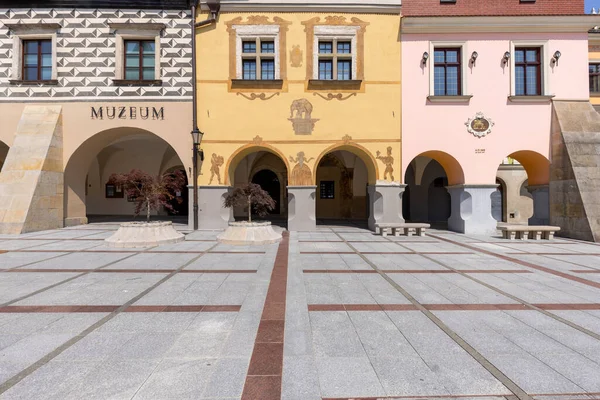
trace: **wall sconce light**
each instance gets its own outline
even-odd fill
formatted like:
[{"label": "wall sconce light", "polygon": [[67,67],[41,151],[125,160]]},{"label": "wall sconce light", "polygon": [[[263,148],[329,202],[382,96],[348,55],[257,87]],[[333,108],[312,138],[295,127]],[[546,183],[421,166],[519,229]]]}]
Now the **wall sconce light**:
[{"label": "wall sconce light", "polygon": [[422,56],[422,65],[425,66],[429,57],[429,53],[428,52],[424,52]]},{"label": "wall sconce light", "polygon": [[556,65],[558,65],[559,58],[561,57],[561,52],[557,50],[554,54],[552,58],[552,62]]},{"label": "wall sconce light", "polygon": [[473,51],[471,55],[470,61],[474,66],[478,57],[478,52],[474,51]]},{"label": "wall sconce light", "polygon": [[504,54],[503,58],[502,61],[503,59],[503,64],[507,65],[511,56],[511,53],[508,51],[507,50]]}]

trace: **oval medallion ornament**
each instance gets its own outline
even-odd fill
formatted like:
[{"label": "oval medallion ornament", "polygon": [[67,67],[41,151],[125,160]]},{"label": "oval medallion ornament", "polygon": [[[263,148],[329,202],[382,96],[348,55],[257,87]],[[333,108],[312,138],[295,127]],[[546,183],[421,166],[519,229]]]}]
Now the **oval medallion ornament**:
[{"label": "oval medallion ornament", "polygon": [[484,137],[490,133],[495,123],[489,118],[485,117],[483,113],[478,112],[474,118],[470,118],[465,124],[467,126],[467,130],[476,137],[480,138]]}]

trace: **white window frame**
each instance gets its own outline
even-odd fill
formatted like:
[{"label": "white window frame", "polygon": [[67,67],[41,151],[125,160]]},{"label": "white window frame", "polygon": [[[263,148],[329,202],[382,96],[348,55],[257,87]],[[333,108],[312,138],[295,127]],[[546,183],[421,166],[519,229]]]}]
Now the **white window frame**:
[{"label": "white window frame", "polygon": [[429,44],[429,58],[427,62],[429,70],[429,96],[435,96],[435,85],[434,66],[435,48],[460,48],[461,58],[461,69],[460,73],[461,85],[461,94],[455,97],[469,96],[468,83],[467,75],[465,68],[469,67],[470,56],[469,54],[468,41],[431,41]]},{"label": "white window frame", "polygon": [[125,53],[125,41],[130,40],[138,40],[149,41],[154,40],[155,44],[155,76],[154,80],[161,80],[161,45],[160,40],[161,32],[166,26],[162,24],[157,24],[134,23],[130,24],[109,24],[114,31],[116,40],[115,47],[115,80],[125,80],[124,51]]},{"label": "white window frame", "polygon": [[532,96],[516,95],[515,66],[515,48],[520,47],[539,47],[541,52],[541,58],[540,56],[541,66],[540,64],[541,69],[540,73],[542,82],[541,81],[542,88],[540,96],[551,96],[550,83],[548,70],[550,65],[549,42],[548,40],[515,40],[510,42],[510,48],[509,50],[511,55],[510,60],[510,96],[522,97],[524,98]]},{"label": "white window frame", "polygon": [[[357,36],[360,26],[339,26],[317,25],[314,29],[313,58],[313,80],[319,80],[319,41],[351,41],[352,72],[352,80],[357,80]],[[333,81],[338,81],[335,75]]]},{"label": "white window frame", "polygon": [[[243,41],[255,41],[259,39],[262,41],[273,41],[275,49],[274,57],[275,67],[275,80],[281,80],[280,51],[280,25],[233,25],[232,28],[235,29],[236,35],[236,79],[243,79],[243,65],[242,61],[243,57]],[[259,69],[257,65],[257,81],[261,78],[258,73]],[[260,52],[260,48],[257,48],[257,52]]]},{"label": "white window frame", "polygon": [[25,81],[23,75],[23,41],[32,40],[51,40],[52,54],[52,67],[51,80],[58,80],[57,55],[57,34],[60,26],[56,24],[23,24],[15,25],[6,25],[13,33],[13,40],[11,80],[21,81]]}]

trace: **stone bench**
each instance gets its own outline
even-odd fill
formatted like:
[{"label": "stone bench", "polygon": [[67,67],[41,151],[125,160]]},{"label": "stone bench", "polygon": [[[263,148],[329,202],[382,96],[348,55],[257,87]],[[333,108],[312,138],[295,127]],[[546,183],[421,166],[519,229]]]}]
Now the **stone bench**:
[{"label": "stone bench", "polygon": [[524,240],[530,239],[539,240],[553,240],[555,232],[560,231],[560,227],[554,226],[538,226],[516,225],[499,226],[498,229],[503,233],[503,238],[513,240],[517,239]]},{"label": "stone bench", "polygon": [[391,230],[392,235],[399,236],[400,231],[403,230],[404,235],[408,236],[412,236],[415,231],[417,236],[425,236],[425,230],[430,228],[430,224],[424,223],[381,223],[375,225],[376,233],[380,233],[384,237],[388,235],[388,230],[392,229]]}]

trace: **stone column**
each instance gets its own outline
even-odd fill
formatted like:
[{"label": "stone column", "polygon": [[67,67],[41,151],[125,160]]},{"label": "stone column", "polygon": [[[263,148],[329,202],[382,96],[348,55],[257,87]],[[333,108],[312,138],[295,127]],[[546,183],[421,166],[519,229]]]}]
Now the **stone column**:
[{"label": "stone column", "polygon": [[288,231],[312,231],[316,230],[316,186],[288,186]]},{"label": "stone column", "polygon": [[531,185],[533,186],[528,186],[528,190],[531,194],[533,198],[533,215],[528,221],[529,225],[550,225],[550,214],[549,191],[549,185]]},{"label": "stone column", "polygon": [[385,184],[368,185],[369,203],[369,211],[368,228],[375,231],[375,224],[380,223],[400,223],[405,222],[402,213],[402,195],[407,185],[399,184]]},{"label": "stone column", "polygon": [[491,195],[496,189],[498,185],[457,185],[447,187],[451,197],[451,215],[448,221],[448,226],[449,230],[461,233],[483,235],[495,235],[497,232],[497,222],[493,217],[491,211]]},{"label": "stone column", "polygon": [[[198,225],[199,229],[227,229],[229,221],[233,221],[233,210],[224,208],[223,205],[224,198],[231,189],[229,186],[199,186],[198,190],[199,202],[199,208]],[[188,186],[189,192],[189,226],[193,229],[193,186]]]}]

